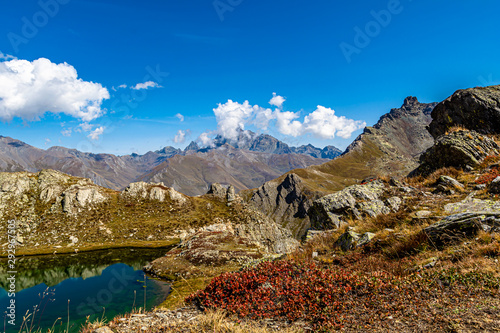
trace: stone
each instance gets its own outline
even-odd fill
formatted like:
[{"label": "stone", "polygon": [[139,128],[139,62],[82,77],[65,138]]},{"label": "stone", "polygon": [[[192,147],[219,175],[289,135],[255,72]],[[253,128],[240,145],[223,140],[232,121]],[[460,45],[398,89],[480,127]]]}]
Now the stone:
[{"label": "stone", "polygon": [[162,183],[156,183],[137,182],[129,184],[121,193],[121,194],[125,196],[152,200],[156,200],[162,202],[169,200],[176,204],[181,205],[187,202],[187,198],[182,194],[176,191],[172,188],[167,187]]},{"label": "stone", "polygon": [[429,126],[429,131],[435,139],[446,133],[451,128],[455,126],[459,126],[469,130],[473,130],[482,134],[500,134],[500,85],[495,86],[470,88],[470,89],[459,90],[435,107],[431,114],[433,119]]},{"label": "stone", "polygon": [[500,176],[498,176],[487,186],[488,190],[488,192],[495,194],[500,194]]},{"label": "stone", "polygon": [[228,189],[224,186],[218,183],[214,183],[212,184],[211,184],[208,192],[207,193],[207,194],[211,194],[215,196],[216,197],[223,199],[227,199]]},{"label": "stone", "polygon": [[416,219],[423,219],[428,217],[433,214],[432,213],[431,211],[423,210],[419,210],[421,211],[416,211],[414,214]]},{"label": "stone", "polygon": [[88,209],[92,206],[104,202],[108,198],[100,192],[101,191],[99,187],[95,185],[86,185],[82,186],[77,184],[71,186],[62,193],[62,199],[61,203],[63,212],[70,214],[76,214],[84,209]]},{"label": "stone", "polygon": [[228,202],[232,202],[232,201],[236,200],[236,196],[235,189],[233,185],[231,185],[228,187],[227,194],[227,200]]},{"label": "stone", "polygon": [[459,182],[455,179],[449,176],[442,175],[438,180],[438,184],[442,184],[446,186],[458,188],[464,188],[464,185]]},{"label": "stone", "polygon": [[385,200],[385,205],[389,208],[394,212],[400,211],[399,210],[402,203],[402,199],[399,197],[395,196]]},{"label": "stone", "polygon": [[375,234],[370,232],[366,232],[368,233],[364,233],[359,239],[357,243],[357,246],[360,247],[365,245],[369,243],[375,236]]},{"label": "stone", "polygon": [[482,212],[470,212],[451,215],[436,223],[424,229],[423,231],[435,246],[440,246],[444,244],[457,242],[466,238],[474,237],[478,231],[484,229],[483,225],[490,227],[491,229],[500,227],[500,211],[492,212]]},{"label": "stone", "polygon": [[459,202],[451,203],[444,205],[444,211],[449,214],[454,214],[472,212],[485,212],[490,213],[500,211],[500,201],[488,200],[475,199],[471,196]]},{"label": "stone", "polygon": [[420,158],[421,165],[410,174],[413,175],[427,175],[440,168],[447,167],[465,168],[467,165],[472,166],[478,166],[487,155],[498,155],[500,151],[498,144],[493,140],[476,132],[463,130],[459,130],[448,134],[445,134],[437,138],[433,146],[426,151]]},{"label": "stone", "polygon": [[308,212],[311,222],[311,226],[315,229],[330,229],[340,227],[342,223],[346,223],[348,219],[359,219],[365,216],[375,217],[381,214],[387,214],[398,207],[402,200],[395,197],[388,201],[388,207],[380,198],[385,191],[385,185],[380,181],[374,181],[364,185],[353,185],[333,194],[328,195],[314,201]]},{"label": "stone", "polygon": [[439,260],[437,257],[432,257],[428,259],[427,259],[422,266],[424,268],[431,268],[435,266]]},{"label": "stone", "polygon": [[335,244],[340,247],[343,251],[348,251],[354,248],[361,237],[361,235],[355,232],[350,228],[336,240]]}]

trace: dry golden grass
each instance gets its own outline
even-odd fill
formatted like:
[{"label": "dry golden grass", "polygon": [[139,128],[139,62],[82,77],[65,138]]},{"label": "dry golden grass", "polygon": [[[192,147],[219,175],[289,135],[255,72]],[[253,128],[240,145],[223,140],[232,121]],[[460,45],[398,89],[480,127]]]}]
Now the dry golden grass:
[{"label": "dry golden grass", "polygon": [[[275,332],[277,331],[261,323],[249,321],[245,321],[240,323],[237,320],[229,318],[227,314],[220,310],[215,311],[209,311],[197,317],[197,320],[190,323],[185,326],[172,329],[168,332],[177,333],[199,333],[211,333],[215,332],[220,333],[262,333]],[[290,333],[296,333],[303,332],[305,331],[297,327],[286,327],[280,327],[279,332]]]},{"label": "dry golden grass", "polygon": [[455,132],[462,131],[470,131],[470,130],[464,127],[459,125],[455,125],[447,129],[448,130],[444,133],[447,135]]}]

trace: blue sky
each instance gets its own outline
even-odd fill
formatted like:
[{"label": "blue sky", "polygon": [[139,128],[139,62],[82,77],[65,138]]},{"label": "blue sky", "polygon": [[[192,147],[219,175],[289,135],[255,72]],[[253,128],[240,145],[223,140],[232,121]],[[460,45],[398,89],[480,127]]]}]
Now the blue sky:
[{"label": "blue sky", "polygon": [[[165,1],[93,0],[43,0],[4,3],[0,16],[0,50],[5,61],[25,60],[47,71],[59,64],[63,76],[73,67],[78,73],[78,80],[61,79],[53,88],[36,90],[26,82],[13,77],[19,99],[31,99],[28,106],[12,107],[7,95],[0,93],[0,135],[10,136],[41,148],[59,145],[86,151],[125,154],[159,149],[168,145],[183,147],[203,133],[209,136],[225,132],[233,124],[257,131],[269,133],[293,145],[312,143],[317,146],[334,145],[344,149],[361,131],[362,124],[372,125],[392,107],[399,107],[406,96],[414,95],[424,102],[441,101],[458,89],[500,83],[500,26],[498,1],[484,0],[475,5],[470,1],[391,0],[377,1],[227,0]],[[76,84],[85,101],[92,100],[93,112],[88,109],[84,115],[73,110],[75,99],[54,102],[56,94]],[[269,105],[274,93],[287,99],[283,104]],[[47,86],[41,71],[33,71],[42,88]],[[265,126],[254,119],[267,114]],[[13,84],[4,80],[4,91]],[[35,62],[40,58],[49,59],[47,63]],[[213,114],[219,103],[218,118]]]}]

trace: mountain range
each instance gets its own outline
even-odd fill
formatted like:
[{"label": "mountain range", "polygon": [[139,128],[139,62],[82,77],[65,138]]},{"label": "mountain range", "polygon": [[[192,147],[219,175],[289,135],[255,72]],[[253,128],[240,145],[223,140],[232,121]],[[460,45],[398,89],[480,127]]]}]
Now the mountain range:
[{"label": "mountain range", "polygon": [[57,146],[44,150],[12,138],[0,136],[0,170],[9,172],[22,171],[36,172],[43,169],[54,169],[71,175],[92,179],[96,184],[116,190],[124,189],[129,183],[139,180],[161,182],[188,195],[205,194],[211,183],[233,184],[237,190],[259,187],[263,182],[271,180],[292,169],[305,167],[322,163],[341,154],[340,150],[332,146],[320,149],[310,145],[298,147],[291,147],[268,134],[256,134],[250,131],[240,131],[238,139],[228,140],[220,136],[215,138],[211,147],[202,148],[194,141],[183,150],[169,146],[157,151],[150,151],[143,155],[135,154],[119,156],[111,154],[94,154]]}]

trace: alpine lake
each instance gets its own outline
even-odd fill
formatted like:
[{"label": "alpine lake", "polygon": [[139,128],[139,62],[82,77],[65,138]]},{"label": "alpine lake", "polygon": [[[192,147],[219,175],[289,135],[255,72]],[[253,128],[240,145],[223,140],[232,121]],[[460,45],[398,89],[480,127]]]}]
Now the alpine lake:
[{"label": "alpine lake", "polygon": [[[2,312],[3,322],[1,332],[45,332],[50,329],[54,332],[78,332],[85,322],[113,318],[118,315],[141,309],[150,310],[164,301],[171,289],[168,283],[150,278],[143,273],[142,267],[151,261],[164,255],[170,249],[166,248],[149,249],[125,248],[68,254],[18,257],[16,261],[15,273],[15,295],[9,294],[10,284],[7,258],[0,258],[0,308]],[[8,309],[13,299],[15,303],[15,321],[8,315],[13,312]]]}]

